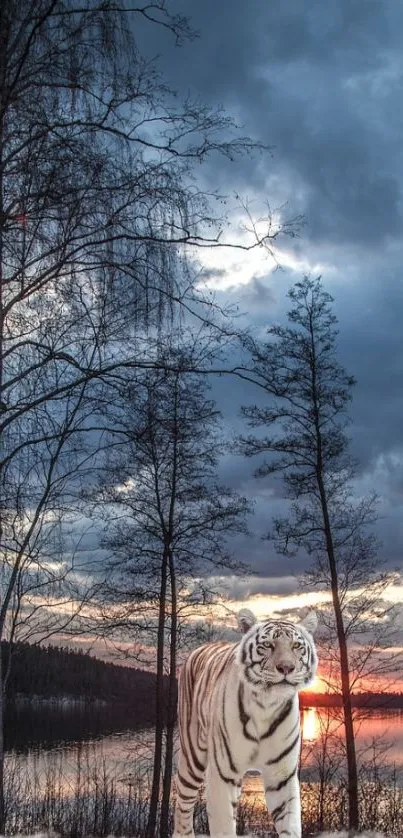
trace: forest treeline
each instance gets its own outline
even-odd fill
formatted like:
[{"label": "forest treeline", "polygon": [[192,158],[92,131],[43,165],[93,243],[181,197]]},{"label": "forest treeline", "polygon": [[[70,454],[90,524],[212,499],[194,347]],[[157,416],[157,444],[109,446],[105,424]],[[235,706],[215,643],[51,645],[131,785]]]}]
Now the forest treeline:
[{"label": "forest treeline", "polygon": [[[362,692],[360,693],[352,693],[351,698],[351,703],[354,708],[365,709],[398,709],[403,708],[403,693],[369,692]],[[342,695],[338,693],[320,693],[302,692],[300,695],[300,708],[317,707],[343,707],[343,702]]]},{"label": "forest treeline", "polygon": [[[142,718],[146,716],[149,721],[155,721],[155,694],[156,676],[151,672],[136,668],[108,663],[80,650],[76,651],[62,647],[33,645],[26,643],[17,643],[13,649],[13,659],[7,689],[7,697],[12,700],[18,697],[30,699],[34,697],[59,699],[66,698],[129,704],[134,710],[137,706]],[[403,693],[388,694],[372,692],[352,694],[352,705],[358,708],[403,708]],[[340,694],[303,692],[300,696],[300,707],[337,707],[342,705],[342,698]],[[1,645],[3,665],[7,663],[9,652],[8,644],[4,641]],[[165,690],[169,680],[165,679]]]},{"label": "forest treeline", "polygon": [[[143,716],[146,707],[151,722],[155,715],[155,689],[156,677],[153,673],[139,669],[105,662],[85,652],[54,646],[42,646],[25,643],[17,643],[12,649],[12,665],[7,686],[7,697],[12,700],[18,697],[31,698],[35,697],[60,699],[65,697],[90,701],[99,700],[133,705],[137,705]],[[2,642],[1,647],[3,664],[6,665],[9,653],[8,643]]]}]

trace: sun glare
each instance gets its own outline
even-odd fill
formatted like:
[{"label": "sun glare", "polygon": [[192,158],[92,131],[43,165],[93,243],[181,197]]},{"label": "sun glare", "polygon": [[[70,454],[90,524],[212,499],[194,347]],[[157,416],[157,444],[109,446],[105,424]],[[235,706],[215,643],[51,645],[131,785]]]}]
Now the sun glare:
[{"label": "sun glare", "polygon": [[302,718],[302,739],[305,741],[313,741],[317,739],[319,734],[319,717],[318,712],[316,708],[308,708],[303,711]]}]

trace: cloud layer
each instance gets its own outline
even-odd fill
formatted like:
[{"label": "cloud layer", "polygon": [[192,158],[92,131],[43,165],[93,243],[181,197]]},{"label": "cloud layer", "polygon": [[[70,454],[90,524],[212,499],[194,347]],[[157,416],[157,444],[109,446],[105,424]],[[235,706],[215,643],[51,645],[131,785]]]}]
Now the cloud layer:
[{"label": "cloud layer", "polygon": [[[291,216],[302,211],[307,223],[298,241],[282,241],[277,255],[284,270],[273,274],[271,262],[249,260],[249,281],[228,256],[214,268],[209,262],[210,277],[223,301],[238,301],[255,331],[285,317],[287,289],[305,272],[321,270],[326,289],[333,293],[340,329],[338,357],[357,381],[351,413],[352,452],[359,460],[358,492],[375,491],[379,494],[382,517],[376,529],[383,542],[382,554],[392,568],[401,566],[403,534],[403,324],[402,145],[403,111],[400,106],[403,83],[403,57],[401,49],[403,7],[392,0],[336,0],[316,0],[308,6],[296,0],[261,3],[256,0],[223,0],[219,4],[210,0],[200,4],[193,0],[175,0],[173,8],[189,15],[201,38],[177,50],[159,33],[151,48],[161,54],[161,65],[166,77],[182,94],[188,92],[213,105],[223,105],[250,135],[273,147],[273,155],[241,160],[232,165],[213,159],[205,175],[208,182],[229,194],[236,190],[276,206],[287,200]],[[236,488],[257,499],[252,542],[237,542],[240,558],[251,552],[256,569],[274,580],[291,573],[261,538],[281,502],[281,494],[251,479],[252,464],[227,457],[223,464],[223,477]],[[223,387],[222,382],[215,388],[229,426],[236,427],[239,404],[254,400],[255,394],[239,381]]]}]

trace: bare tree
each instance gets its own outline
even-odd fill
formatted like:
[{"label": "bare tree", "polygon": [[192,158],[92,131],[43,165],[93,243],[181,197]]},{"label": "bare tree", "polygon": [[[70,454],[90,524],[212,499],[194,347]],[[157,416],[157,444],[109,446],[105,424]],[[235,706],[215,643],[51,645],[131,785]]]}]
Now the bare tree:
[{"label": "bare tree", "polygon": [[[132,33],[137,19],[164,26],[180,39],[190,34],[185,19],[170,14],[163,0],[133,8],[111,2],[75,4],[58,0],[3,0],[0,11],[1,52],[0,63],[0,369],[1,497],[2,523],[14,516],[26,526],[26,513],[34,496],[39,524],[47,504],[46,469],[54,476],[57,459],[78,443],[71,440],[87,431],[85,416],[90,400],[102,398],[102,385],[121,383],[121,368],[148,368],[157,365],[158,334],[150,332],[178,305],[186,309],[201,304],[189,273],[169,270],[179,245],[221,244],[213,213],[204,194],[193,188],[192,166],[214,152],[230,156],[252,149],[256,144],[235,135],[232,123],[224,115],[190,101],[176,106],[153,67],[142,59]],[[35,472],[42,472],[44,493],[35,485]],[[261,244],[276,234],[270,229],[257,243]]]},{"label": "bare tree", "polygon": [[[23,603],[33,602],[33,585],[41,586],[41,604],[46,581],[63,603],[61,580],[67,581],[61,564],[57,584],[49,569],[48,552],[40,552],[52,518],[62,520],[69,480],[78,481],[76,473],[91,461],[81,442],[89,427],[90,405],[106,399],[104,387],[120,388],[123,378],[122,369],[157,367],[158,326],[179,307],[201,317],[200,299],[189,273],[169,269],[185,246],[220,246],[220,214],[194,182],[194,166],[215,152],[230,157],[256,148],[256,144],[238,135],[229,118],[190,99],[179,104],[158,76],[155,66],[142,58],[133,33],[138,22],[165,27],[178,41],[191,35],[186,19],[171,14],[164,0],[133,7],[126,3],[61,0],[3,0],[0,5],[0,431],[2,443],[0,454],[0,533],[3,566],[0,633],[25,625],[28,612]],[[253,234],[246,247],[266,244],[282,230],[269,224],[259,238]],[[5,831],[2,792],[2,746],[0,740],[0,832]]]},{"label": "bare tree", "polygon": [[[243,528],[247,503],[231,491],[217,484],[215,475],[218,457],[223,447],[218,428],[218,412],[213,402],[206,397],[206,381],[185,372],[190,360],[183,351],[171,349],[168,354],[175,357],[176,371],[154,372],[141,380],[137,377],[133,391],[126,392],[126,410],[119,416],[114,413],[115,445],[108,452],[102,490],[103,515],[110,518],[106,542],[113,554],[109,563],[110,585],[122,619],[126,603],[127,614],[126,629],[133,626],[133,614],[138,623],[145,619],[141,636],[154,627],[156,642],[157,696],[153,778],[147,835],[151,838],[155,835],[163,767],[160,838],[168,838],[169,830],[168,820],[176,713],[176,672],[180,625],[184,609],[188,618],[196,614],[198,605],[207,598],[203,577],[210,569],[237,570],[237,565],[225,548],[225,535]],[[165,703],[163,673],[168,673],[168,695]],[[163,760],[163,737],[165,731],[165,754]],[[114,613],[111,623],[116,630]]]},{"label": "bare tree", "polygon": [[374,538],[367,528],[374,520],[374,499],[356,500],[352,483],[357,468],[348,451],[349,442],[346,430],[348,419],[346,413],[354,381],[337,362],[335,318],[331,310],[332,297],[323,290],[320,279],[305,278],[291,289],[289,296],[293,305],[288,314],[289,326],[273,326],[268,331],[268,342],[262,345],[249,341],[255,379],[269,397],[268,406],[245,407],[243,413],[252,427],[270,429],[270,435],[242,438],[241,447],[246,456],[269,455],[256,472],[259,477],[282,474],[287,497],[291,500],[291,516],[275,520],[274,537],[278,551],[290,555],[303,548],[314,561],[309,575],[309,584],[330,588],[333,616],[338,645],[337,658],[341,682],[348,776],[349,828],[357,830],[359,823],[357,763],[355,745],[351,694],[361,665],[361,677],[372,646],[367,644],[361,663],[357,658],[357,649],[351,642],[354,632],[368,630],[368,622],[376,620],[377,612],[382,607],[381,598],[386,576],[378,573]]}]

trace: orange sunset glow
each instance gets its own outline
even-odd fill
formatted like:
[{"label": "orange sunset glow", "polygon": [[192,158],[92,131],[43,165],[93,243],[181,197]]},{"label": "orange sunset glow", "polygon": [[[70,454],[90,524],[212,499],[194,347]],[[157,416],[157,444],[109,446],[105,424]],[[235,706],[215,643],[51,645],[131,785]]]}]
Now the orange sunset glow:
[{"label": "orange sunset glow", "polygon": [[[331,593],[327,591],[308,591],[304,590],[284,595],[275,594],[271,595],[261,594],[256,594],[242,601],[232,601],[231,605],[234,613],[242,608],[249,608],[255,614],[258,619],[277,618],[296,620],[296,612],[305,612],[311,609],[318,611],[319,625],[318,635],[319,639],[319,664],[318,673],[313,683],[304,692],[315,694],[340,693],[340,675],[333,662],[331,670],[328,664],[320,655],[320,609],[329,605],[331,601]],[[382,658],[383,664],[380,675],[375,672],[369,676],[362,678],[353,669],[351,673],[353,686],[353,692],[396,693],[403,692],[403,674],[400,666],[393,667],[393,660],[402,654],[401,647],[390,647],[384,650],[380,648],[377,652]],[[382,591],[383,600],[392,606],[403,600],[403,586],[396,583],[396,575],[391,572],[389,585]],[[391,666],[387,666],[388,657],[391,662]],[[355,596],[359,595],[360,591],[355,591]]]},{"label": "orange sunset glow", "polygon": [[[217,632],[217,638],[222,630],[225,636],[236,627],[236,614],[242,608],[249,608],[259,620],[270,618],[288,619],[297,621],[299,617],[311,609],[318,611],[319,625],[318,635],[319,641],[319,669],[313,683],[301,693],[322,695],[340,692],[339,673],[334,661],[330,670],[327,662],[320,653],[320,608],[330,603],[330,593],[323,591],[299,591],[285,595],[256,594],[241,600],[222,598],[214,604],[207,604],[198,608],[197,615],[185,602],[182,609],[183,619],[192,623],[203,623],[211,628],[212,633]],[[125,666],[138,665],[135,654],[140,655],[142,667],[154,669],[156,651],[152,644],[145,640],[136,644],[127,639],[111,642],[105,637],[101,642],[95,631],[91,634],[55,638],[54,642],[58,643],[61,639],[69,645],[77,648],[86,649],[101,659],[118,663],[123,662]],[[403,692],[403,675],[399,669],[383,666],[385,674],[381,676],[374,674],[370,677],[360,678],[352,670],[353,692]],[[391,575],[391,582],[384,592],[385,600],[393,604],[403,596],[403,587],[395,584]],[[396,647],[391,647],[386,650],[378,650],[386,665],[387,656],[397,656],[402,650]],[[98,615],[95,606],[87,606],[94,624],[103,616]],[[186,653],[179,653],[179,662],[182,663]],[[116,653],[118,648],[122,654],[121,662]],[[59,603],[60,610],[65,610],[65,603]],[[153,607],[150,603],[149,614],[153,615]],[[53,609],[58,608],[57,603],[53,603]],[[230,635],[235,641],[235,633]]]}]

